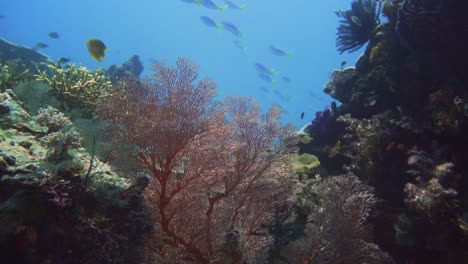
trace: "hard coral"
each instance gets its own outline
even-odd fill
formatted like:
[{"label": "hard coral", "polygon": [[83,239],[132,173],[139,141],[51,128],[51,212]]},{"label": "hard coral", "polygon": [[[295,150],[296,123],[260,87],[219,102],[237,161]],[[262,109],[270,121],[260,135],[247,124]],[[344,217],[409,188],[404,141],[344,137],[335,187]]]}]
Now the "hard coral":
[{"label": "hard coral", "polygon": [[111,65],[107,71],[106,69],[106,74],[108,74],[113,82],[115,81],[129,79],[127,78],[132,78],[137,80],[144,69],[143,64],[140,59],[138,55],[134,55],[131,57],[124,63],[121,66]]},{"label": "hard coral", "polygon": [[351,100],[353,89],[352,89],[355,83],[359,76],[354,67],[347,67],[347,68],[340,70],[337,69],[330,74],[330,81],[325,85],[324,92],[328,94],[334,98],[342,103],[347,103]]},{"label": "hard coral", "polygon": [[48,127],[48,134],[40,140],[42,144],[50,148],[48,157],[46,158],[50,161],[58,162],[70,159],[71,158],[68,151],[69,149],[81,147],[81,136],[74,128],[72,123],[69,118],[65,116],[55,108],[49,106],[48,108],[41,109],[36,119],[37,124]]},{"label": "hard coral", "polygon": [[[21,72],[16,71],[12,70],[12,65],[11,62],[9,66],[9,64],[2,65],[4,64],[0,64],[0,91],[4,91],[7,89],[11,88],[17,84],[18,82],[23,81],[30,71],[27,69]],[[13,67],[13,68],[17,68],[18,67]]]},{"label": "hard coral", "polygon": [[370,38],[374,30],[380,23],[379,16],[380,10],[380,6],[377,8],[379,1],[373,0],[354,0],[351,4],[351,10],[342,11],[340,10],[336,11],[336,15],[343,18],[340,22],[340,24],[338,28],[336,44],[340,54],[346,51],[351,52],[355,51],[362,47]]},{"label": "hard coral", "polygon": [[51,94],[60,100],[62,110],[72,110],[73,107],[78,107],[82,109],[86,112],[93,112],[100,99],[108,95],[112,94],[112,84],[106,76],[99,71],[92,71],[83,66],[76,68],[73,64],[63,67],[58,63],[49,62],[48,66],[50,71],[41,71],[36,76],[35,74],[36,80],[44,82],[50,85],[52,89]]},{"label": "hard coral", "polygon": [[303,153],[303,154],[297,156],[296,159],[293,164],[293,170],[297,173],[302,174],[306,174],[311,173],[316,167],[320,166],[320,162],[316,156],[307,153]]}]

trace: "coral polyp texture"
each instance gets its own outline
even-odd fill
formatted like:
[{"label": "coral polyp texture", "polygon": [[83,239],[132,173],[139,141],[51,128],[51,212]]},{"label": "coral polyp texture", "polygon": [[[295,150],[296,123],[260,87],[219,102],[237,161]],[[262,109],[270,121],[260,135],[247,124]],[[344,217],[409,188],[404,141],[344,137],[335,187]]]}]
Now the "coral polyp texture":
[{"label": "coral polyp texture", "polygon": [[354,0],[351,4],[351,9],[343,11],[338,9],[335,14],[343,19],[339,21],[340,24],[338,28],[336,44],[338,50],[341,54],[346,51],[353,52],[360,48],[370,39],[373,32],[380,22],[379,17],[379,7],[380,9],[379,1],[373,0]]}]

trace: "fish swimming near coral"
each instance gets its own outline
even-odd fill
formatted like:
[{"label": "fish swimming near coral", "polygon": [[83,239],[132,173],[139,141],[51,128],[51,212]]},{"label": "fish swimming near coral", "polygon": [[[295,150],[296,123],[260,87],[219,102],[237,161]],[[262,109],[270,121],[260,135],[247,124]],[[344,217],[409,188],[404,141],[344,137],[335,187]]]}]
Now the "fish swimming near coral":
[{"label": "fish swimming near coral", "polygon": [[290,83],[291,81],[291,79],[287,76],[283,76],[282,79],[285,83]]},{"label": "fish swimming near coral", "polygon": [[331,148],[328,153],[328,157],[331,158],[335,157],[338,153],[339,153],[340,149],[341,142],[339,140],[335,143],[334,147]]},{"label": "fish swimming near coral", "polygon": [[58,62],[61,64],[65,64],[70,62],[71,60],[71,58],[69,57],[62,57],[58,59]]},{"label": "fish swimming near coral", "polygon": [[224,2],[225,2],[228,8],[236,10],[241,10],[245,9],[246,5],[245,4],[239,5],[229,0],[225,0]]},{"label": "fish swimming near coral", "polygon": [[221,24],[217,24],[214,20],[207,16],[200,16],[200,21],[201,19],[202,23],[209,27],[211,27],[215,28],[219,30],[221,30],[222,26]]},{"label": "fish swimming near coral", "polygon": [[34,50],[48,48],[49,46],[47,44],[40,42],[38,42],[33,48]]},{"label": "fish swimming near coral", "polygon": [[271,53],[277,56],[288,56],[288,57],[292,55],[292,53],[287,51],[285,51],[276,47],[277,46],[271,45],[269,46]]},{"label": "fish swimming near coral", "polygon": [[244,38],[244,34],[237,28],[237,26],[230,22],[223,21],[222,24],[224,29],[230,32],[237,37],[242,38]]},{"label": "fish swimming near coral", "polygon": [[340,70],[342,71],[344,66],[345,66],[347,62],[346,61],[342,61],[340,65]]},{"label": "fish swimming near coral", "polygon": [[48,36],[52,39],[59,39],[60,37],[60,36],[58,32],[52,32],[48,33]]},{"label": "fish swimming near coral", "polygon": [[302,112],[300,118],[301,116],[301,120],[303,120],[305,114],[306,113]]},{"label": "fish swimming near coral", "polygon": [[100,62],[102,62],[102,61],[105,56],[105,51],[107,48],[106,46],[101,40],[97,39],[89,39],[88,41],[87,39],[87,44],[88,50],[91,56]]},{"label": "fish swimming near coral", "polygon": [[200,4],[209,9],[216,9],[222,11],[227,7],[227,5],[223,5],[221,6],[215,3],[214,1],[210,0],[197,0]]}]

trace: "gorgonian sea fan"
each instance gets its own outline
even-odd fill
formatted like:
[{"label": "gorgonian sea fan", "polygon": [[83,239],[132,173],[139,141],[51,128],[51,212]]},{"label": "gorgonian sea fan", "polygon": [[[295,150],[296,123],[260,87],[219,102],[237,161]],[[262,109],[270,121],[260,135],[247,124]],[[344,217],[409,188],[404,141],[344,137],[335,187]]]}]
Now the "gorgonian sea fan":
[{"label": "gorgonian sea fan", "polygon": [[342,11],[337,9],[336,14],[337,16],[343,18],[343,19],[339,21],[340,24],[338,28],[336,43],[337,48],[340,54],[346,51],[353,52],[362,47],[370,38],[372,33],[380,23],[379,17],[380,9],[379,0],[354,0],[351,4],[351,10]]}]

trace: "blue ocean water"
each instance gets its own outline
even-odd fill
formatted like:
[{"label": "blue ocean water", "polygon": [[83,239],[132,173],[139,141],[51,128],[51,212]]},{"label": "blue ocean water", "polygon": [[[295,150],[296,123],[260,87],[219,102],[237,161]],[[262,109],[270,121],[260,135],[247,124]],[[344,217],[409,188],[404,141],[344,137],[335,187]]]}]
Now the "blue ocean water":
[{"label": "blue ocean water", "polygon": [[[100,67],[106,68],[113,64],[120,65],[134,54],[139,55],[145,66],[144,76],[150,74],[150,64],[162,60],[173,65],[177,57],[189,57],[201,67],[200,77],[208,76],[217,82],[219,96],[238,95],[255,97],[264,109],[273,104],[280,104],[285,110],[284,122],[293,122],[298,128],[310,121],[316,112],[329,105],[332,99],[322,92],[331,71],[340,67],[342,60],[353,66],[362,49],[350,54],[338,54],[335,46],[336,30],[339,18],[333,12],[337,9],[349,9],[351,1],[337,0],[231,0],[237,4],[247,6],[242,10],[227,8],[223,11],[211,9],[181,0],[135,0],[131,1],[115,0],[59,0],[21,0],[9,1],[3,0],[0,13],[5,17],[0,20],[0,36],[19,44],[32,47],[40,41],[50,46],[42,51],[56,60],[61,57],[70,57],[73,63],[80,64],[93,69]],[[102,64],[90,57],[86,45],[86,40],[92,38],[101,39],[109,48]],[[228,31],[207,26],[200,20],[200,16],[208,16],[217,23],[227,22],[235,25],[242,34],[241,38]],[[273,83],[269,83],[259,77],[254,63],[261,63],[277,73],[272,75]],[[271,45],[291,53],[291,56],[277,56],[270,51]],[[49,39],[48,32],[59,32],[59,39]],[[224,0],[216,0],[219,6],[225,5]],[[301,112],[305,112],[304,121],[300,118]]]}]

